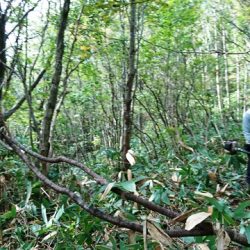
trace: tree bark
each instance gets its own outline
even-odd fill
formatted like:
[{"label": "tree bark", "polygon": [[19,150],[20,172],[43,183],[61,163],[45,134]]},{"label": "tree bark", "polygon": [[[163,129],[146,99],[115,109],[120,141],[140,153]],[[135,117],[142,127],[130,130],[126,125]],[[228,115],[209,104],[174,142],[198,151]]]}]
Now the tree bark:
[{"label": "tree bark", "polygon": [[0,104],[2,109],[2,91],[4,80],[5,73],[6,55],[5,51],[6,47],[6,37],[5,30],[6,20],[6,16],[2,11],[1,6],[0,9]]},{"label": "tree bark", "polygon": [[124,95],[124,99],[123,122],[123,127],[122,148],[122,152],[123,168],[128,170],[129,164],[126,158],[126,154],[129,149],[130,149],[130,145],[132,129],[132,96],[134,81],[136,73],[135,61],[136,57],[135,39],[136,37],[136,5],[135,0],[131,0],[130,5],[130,36],[129,59],[129,70],[127,82],[125,86]]},{"label": "tree bark", "polygon": [[[221,117],[221,120],[223,120],[222,110],[222,106],[221,91],[220,80],[220,76],[219,59],[219,55],[217,52],[216,57],[215,75],[216,85],[217,101],[217,105],[219,113]],[[218,33],[217,28],[215,24],[215,31],[214,37],[215,35],[215,41],[214,45],[215,51],[218,51],[218,46],[217,42],[218,36],[217,31]]]},{"label": "tree bark", "polygon": [[[59,84],[61,79],[62,69],[62,63],[64,51],[64,38],[68,17],[70,2],[70,0],[65,0],[62,11],[58,34],[57,35],[56,56],[54,68],[54,73],[52,79],[49,97],[48,100],[42,125],[40,136],[40,153],[45,156],[48,156],[50,151],[50,145],[51,137],[50,139],[52,121],[54,112],[56,107],[58,96]],[[48,171],[47,164],[43,164],[42,169],[43,167],[43,173],[46,175]]]},{"label": "tree bark", "polygon": [[227,50],[226,37],[226,33],[225,29],[223,29],[222,34],[223,53],[224,63],[224,77],[225,81],[226,95],[226,102],[227,108],[230,108],[230,91],[229,86],[228,69],[228,65]]}]

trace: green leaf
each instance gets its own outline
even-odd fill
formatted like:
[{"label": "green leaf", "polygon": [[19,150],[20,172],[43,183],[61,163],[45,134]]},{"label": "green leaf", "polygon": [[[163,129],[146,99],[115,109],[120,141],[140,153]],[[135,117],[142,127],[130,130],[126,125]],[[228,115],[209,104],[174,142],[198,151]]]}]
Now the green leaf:
[{"label": "green leaf", "polygon": [[62,205],[62,206],[58,211],[55,216],[54,221],[57,222],[58,222],[58,221],[63,214],[64,212],[64,205]]},{"label": "green leaf", "polygon": [[127,250],[127,248],[124,242],[124,241],[121,240],[119,245],[119,249],[122,250]]},{"label": "green leaf", "polygon": [[226,205],[224,200],[221,200],[219,201],[213,198],[208,198],[209,203],[215,207],[219,212],[222,212],[224,209],[225,205]]},{"label": "green leaf", "polygon": [[250,206],[250,201],[246,201],[241,203],[240,203],[236,210],[235,209],[233,216],[235,217],[233,218],[240,219],[249,219],[250,217],[250,212],[247,212],[245,209]]},{"label": "green leaf", "polygon": [[33,248],[34,244],[33,242],[29,242],[31,243],[27,242],[23,244],[22,247],[23,250],[31,250]]},{"label": "green leaf", "polygon": [[136,177],[136,178],[132,180],[136,183],[142,180],[147,179],[149,178],[145,176],[138,176],[140,177]]},{"label": "green leaf", "polygon": [[247,238],[248,243],[250,244],[250,226],[249,224],[246,228],[245,226],[245,234]]},{"label": "green leaf", "polygon": [[48,221],[46,211],[46,209],[42,203],[41,206],[41,211],[43,220],[47,227]]},{"label": "green leaf", "polygon": [[130,192],[135,192],[136,190],[136,186],[134,181],[128,181],[124,182],[116,183],[115,186]]},{"label": "green leaf", "polygon": [[3,221],[8,220],[9,220],[16,217],[16,207],[14,206],[12,206],[11,210],[4,213],[5,214],[0,215],[0,221],[3,220]]},{"label": "green leaf", "polygon": [[41,225],[37,224],[35,224],[31,226],[31,231],[36,235],[34,236],[39,236],[40,234],[40,232],[39,232],[41,229],[42,228]]},{"label": "green leaf", "polygon": [[108,247],[99,245],[100,246],[96,246],[96,249],[99,250],[112,250],[112,247]]},{"label": "green leaf", "polygon": [[223,215],[224,220],[227,224],[231,225],[235,224],[235,223],[234,219],[229,215],[231,214],[225,213]]},{"label": "green leaf", "polygon": [[161,195],[161,201],[167,205],[170,205],[170,201],[168,195],[168,191],[164,191]]}]

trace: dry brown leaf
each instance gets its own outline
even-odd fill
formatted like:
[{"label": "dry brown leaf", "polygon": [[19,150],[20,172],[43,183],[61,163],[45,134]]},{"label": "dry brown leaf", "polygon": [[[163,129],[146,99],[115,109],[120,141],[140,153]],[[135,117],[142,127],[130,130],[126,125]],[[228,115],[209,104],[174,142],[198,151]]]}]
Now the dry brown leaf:
[{"label": "dry brown leaf", "polygon": [[228,182],[224,187],[220,188],[220,186],[217,188],[216,193],[223,194],[224,194],[229,184]]},{"label": "dry brown leaf", "polygon": [[113,183],[109,183],[106,188],[104,192],[101,196],[100,201],[101,201],[106,198],[106,197],[111,190],[115,184],[114,181]]},{"label": "dry brown leaf", "polygon": [[118,174],[118,181],[121,181],[122,177],[123,171],[120,171]]},{"label": "dry brown leaf", "polygon": [[226,190],[229,184],[228,182],[220,191],[222,193],[224,193]]},{"label": "dry brown leaf", "polygon": [[217,250],[222,250],[227,249],[229,245],[231,240],[228,234],[222,229],[220,229],[217,233],[216,244]]},{"label": "dry brown leaf", "polygon": [[197,195],[210,198],[213,198],[213,195],[211,193],[207,192],[205,192],[195,191],[194,194]]},{"label": "dry brown leaf", "polygon": [[216,187],[216,193],[220,192],[220,184],[217,184]]},{"label": "dry brown leaf", "polygon": [[174,172],[171,178],[173,182],[178,183],[182,182],[181,181],[181,177],[179,174],[178,176],[176,172]]},{"label": "dry brown leaf", "polygon": [[132,167],[136,162],[135,161],[134,152],[132,150],[128,150],[126,154],[126,158]]},{"label": "dry brown leaf", "polygon": [[193,154],[194,150],[193,148],[188,146],[185,144],[184,143],[184,142],[180,140],[179,142],[180,146],[192,152]]},{"label": "dry brown leaf", "polygon": [[176,136],[177,142],[178,140],[179,145],[185,149],[186,149],[192,152],[193,154],[194,150],[193,148],[188,146],[181,140],[180,135],[178,129],[175,129]]},{"label": "dry brown leaf", "polygon": [[193,245],[197,248],[194,249],[203,250],[210,250],[210,249],[206,243],[199,243],[201,244],[197,244]]},{"label": "dry brown leaf", "polygon": [[212,182],[216,182],[218,178],[217,173],[212,171],[211,170],[208,174],[209,180],[214,181]]},{"label": "dry brown leaf", "polygon": [[129,230],[128,233],[128,240],[129,244],[135,244],[136,242],[136,232],[132,230]]},{"label": "dry brown leaf", "polygon": [[169,247],[173,245],[173,241],[169,235],[165,233],[162,229],[158,227],[154,224],[151,222],[147,220],[147,228],[149,233],[152,238],[164,246],[165,246]]},{"label": "dry brown leaf", "polygon": [[119,210],[117,210],[114,214],[113,216],[116,217],[121,217],[121,211]]},{"label": "dry brown leaf", "polygon": [[104,241],[108,241],[110,237],[109,238],[110,234],[110,232],[106,227],[104,230]]},{"label": "dry brown leaf", "polygon": [[128,181],[132,180],[132,172],[129,168],[127,171],[127,177]]},{"label": "dry brown leaf", "polygon": [[207,212],[211,214],[213,213],[213,206],[208,206],[208,211]]},{"label": "dry brown leaf", "polygon": [[162,250],[162,249],[161,245],[159,245],[155,247],[154,250]]},{"label": "dry brown leaf", "polygon": [[203,221],[210,216],[211,216],[211,213],[204,212],[200,212],[195,214],[194,214],[188,217],[188,218],[185,224],[185,230],[191,231],[190,230],[192,229],[197,225]]}]

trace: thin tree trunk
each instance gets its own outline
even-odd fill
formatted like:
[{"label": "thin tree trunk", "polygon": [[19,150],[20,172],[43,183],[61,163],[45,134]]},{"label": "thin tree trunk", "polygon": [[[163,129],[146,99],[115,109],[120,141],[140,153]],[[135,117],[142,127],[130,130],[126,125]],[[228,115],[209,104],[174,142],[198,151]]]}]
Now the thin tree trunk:
[{"label": "thin tree trunk", "polygon": [[135,46],[136,34],[136,5],[135,0],[131,0],[130,11],[130,36],[129,59],[129,70],[128,77],[124,92],[124,99],[123,122],[123,131],[122,158],[124,165],[124,169],[127,169],[129,165],[126,156],[127,151],[130,149],[130,145],[132,129],[132,96],[134,81],[136,73],[135,61],[136,57],[136,50]]},{"label": "thin tree trunk", "polygon": [[236,59],[236,78],[237,94],[237,116],[236,116],[238,120],[240,117],[240,68],[239,61],[239,57],[237,54]]},{"label": "thin tree trunk", "polygon": [[[55,61],[54,72],[52,79],[50,92],[46,108],[41,130],[40,139],[40,153],[44,156],[48,156],[50,151],[50,145],[51,137],[50,139],[52,121],[54,112],[56,107],[60,80],[61,80],[62,68],[62,63],[64,51],[64,35],[66,28],[68,17],[70,2],[70,0],[65,0],[62,11],[61,16],[60,24],[57,36],[56,57]],[[43,164],[43,171],[46,175],[48,171],[47,164]]]},{"label": "thin tree trunk", "polygon": [[[221,91],[220,81],[219,66],[219,55],[217,52],[216,57],[216,64],[215,68],[216,80],[216,84],[217,100],[217,104],[219,112],[220,115],[222,120],[223,120],[222,112],[222,108]],[[217,42],[218,36],[217,32],[217,28],[215,25],[215,51],[218,51],[218,40]]]},{"label": "thin tree trunk", "polygon": [[243,91],[243,96],[244,104],[243,102],[244,112],[245,112],[248,107],[247,106],[249,103],[248,98],[249,98],[247,94],[249,90],[248,90],[247,86],[248,80],[248,64],[247,62],[244,66],[244,76]]},{"label": "thin tree trunk", "polygon": [[6,47],[6,37],[5,30],[6,20],[6,16],[2,11],[1,6],[0,9],[0,108],[2,112],[2,92],[4,81],[5,73],[6,55],[5,51]]},{"label": "thin tree trunk", "polygon": [[222,35],[223,50],[224,64],[224,77],[225,81],[226,95],[226,103],[228,109],[230,106],[230,93],[229,86],[228,69],[228,63],[227,54],[226,37],[226,32],[223,28]]}]

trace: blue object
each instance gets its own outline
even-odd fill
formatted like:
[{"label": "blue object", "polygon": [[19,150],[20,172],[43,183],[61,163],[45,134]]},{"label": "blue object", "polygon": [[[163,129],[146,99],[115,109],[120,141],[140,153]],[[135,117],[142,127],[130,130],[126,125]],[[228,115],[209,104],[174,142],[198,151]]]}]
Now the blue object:
[{"label": "blue object", "polygon": [[243,133],[245,138],[246,144],[250,144],[250,109],[248,109],[248,110],[244,112],[243,117],[242,128],[243,126]]}]

